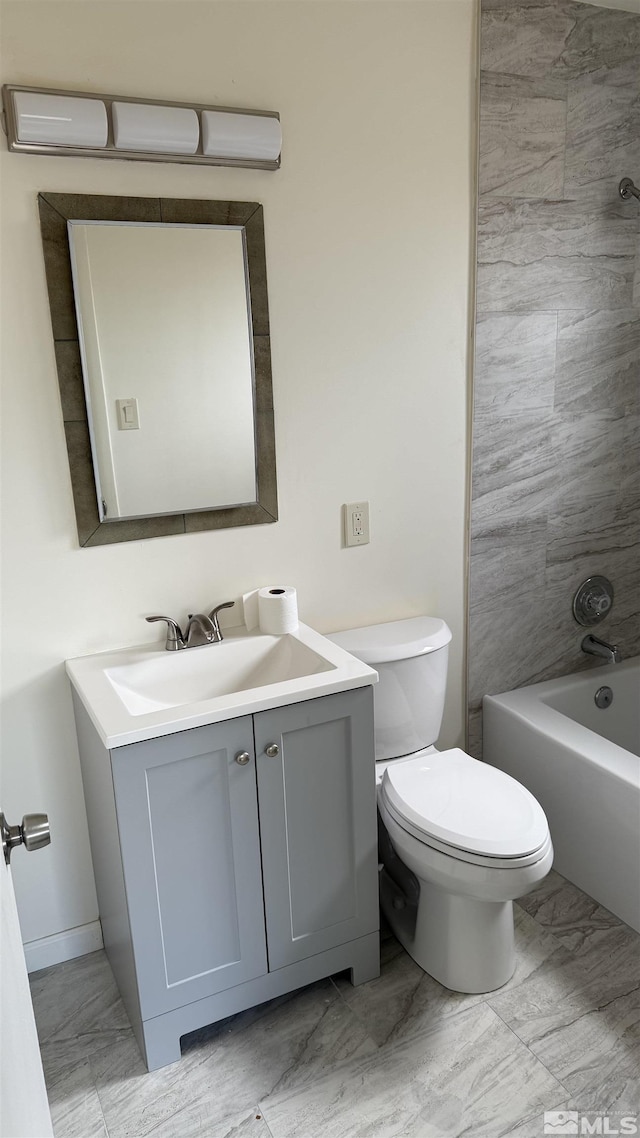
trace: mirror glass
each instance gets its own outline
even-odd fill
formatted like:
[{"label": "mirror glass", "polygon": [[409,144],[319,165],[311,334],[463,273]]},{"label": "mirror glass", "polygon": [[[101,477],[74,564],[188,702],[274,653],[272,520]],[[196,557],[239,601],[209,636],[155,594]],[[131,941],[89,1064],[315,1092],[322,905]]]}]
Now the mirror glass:
[{"label": "mirror glass", "polygon": [[192,226],[71,220],[68,224],[75,299],[99,514],[101,521],[189,511],[256,502],[253,362],[245,245],[241,227]]},{"label": "mirror glass", "polygon": [[39,206],[45,265],[71,480],[80,544],[86,546],[239,525],[262,524],[278,520],[269,324],[262,206],[257,203],[40,193]]}]

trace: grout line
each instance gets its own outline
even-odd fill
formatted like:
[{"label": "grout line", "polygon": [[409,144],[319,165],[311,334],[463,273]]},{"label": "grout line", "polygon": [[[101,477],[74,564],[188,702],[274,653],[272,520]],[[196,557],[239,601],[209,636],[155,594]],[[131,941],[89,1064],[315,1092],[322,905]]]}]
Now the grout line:
[{"label": "grout line", "polygon": [[368,1029],[366,1021],[362,1017],[351,1005],[335,983],[333,977],[329,977],[341,1003],[362,1028],[368,1039],[370,1039],[378,1050],[385,1045],[379,1043],[371,1034]]},{"label": "grout line", "polygon": [[487,1005],[495,1015],[514,1036],[520,1045],[525,1047],[534,1060],[545,1069],[550,1076],[558,1085],[565,1095],[572,1099],[572,1095],[569,1090],[546,1064],[518,1034],[515,1030],[493,1006],[486,1000]]},{"label": "grout line", "polygon": [[261,1103],[258,1103],[258,1111],[261,1115],[264,1123],[271,1138],[275,1138],[274,1133],[271,1128],[268,1121]]},{"label": "grout line", "polygon": [[110,1132],[108,1128],[102,1107],[102,1105],[98,1095],[97,1094],[97,1087],[96,1089],[96,1096],[98,1100],[98,1104],[104,1128],[104,1133],[106,1136],[106,1138],[110,1138]]}]

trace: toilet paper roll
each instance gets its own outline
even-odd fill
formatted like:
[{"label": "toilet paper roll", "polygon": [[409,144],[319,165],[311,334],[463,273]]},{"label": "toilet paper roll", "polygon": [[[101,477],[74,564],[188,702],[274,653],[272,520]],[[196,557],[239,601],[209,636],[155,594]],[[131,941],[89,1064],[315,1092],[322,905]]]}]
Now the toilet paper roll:
[{"label": "toilet paper roll", "polygon": [[294,632],[298,626],[297,594],[295,587],[289,586],[272,585],[263,588],[258,591],[258,607],[260,632],[268,634],[279,635]]}]

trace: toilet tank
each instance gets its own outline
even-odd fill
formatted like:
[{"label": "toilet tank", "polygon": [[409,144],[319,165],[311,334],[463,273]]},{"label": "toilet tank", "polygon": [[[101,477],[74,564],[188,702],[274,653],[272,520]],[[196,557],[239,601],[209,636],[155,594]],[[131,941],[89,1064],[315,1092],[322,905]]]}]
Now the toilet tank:
[{"label": "toilet tank", "polygon": [[449,642],[453,634],[441,618],[419,617],[354,629],[332,634],[328,638],[376,670],[380,681],[374,688],[375,741],[376,761],[410,754],[435,743],[440,731],[445,699]]}]

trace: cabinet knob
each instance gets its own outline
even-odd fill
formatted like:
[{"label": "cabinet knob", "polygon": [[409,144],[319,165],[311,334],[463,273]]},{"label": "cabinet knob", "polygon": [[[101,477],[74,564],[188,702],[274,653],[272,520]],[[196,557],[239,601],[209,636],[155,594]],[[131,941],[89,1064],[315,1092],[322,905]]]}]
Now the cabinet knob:
[{"label": "cabinet knob", "polygon": [[278,756],[279,752],[279,747],[276,743],[272,743],[265,748],[265,754],[269,757],[274,757]]},{"label": "cabinet knob", "polygon": [[244,751],[236,754],[235,756],[235,760],[239,765],[243,766],[250,762],[250,756],[249,752]]}]

